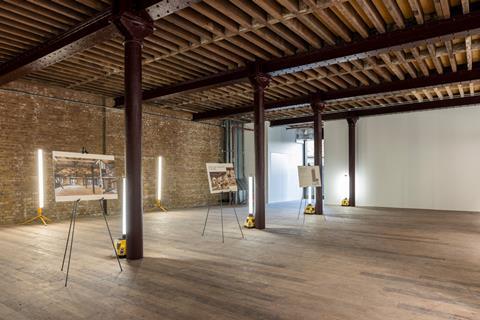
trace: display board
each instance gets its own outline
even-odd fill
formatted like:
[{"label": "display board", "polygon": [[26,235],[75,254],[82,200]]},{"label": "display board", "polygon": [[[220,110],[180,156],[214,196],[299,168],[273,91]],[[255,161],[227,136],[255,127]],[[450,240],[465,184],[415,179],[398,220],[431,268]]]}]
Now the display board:
[{"label": "display board", "polygon": [[210,191],[212,193],[233,192],[238,190],[235,176],[234,167],[232,163],[208,163],[206,164],[209,183]]},{"label": "display board", "polygon": [[89,154],[66,152],[52,151],[53,163],[54,181],[55,201],[60,202],[82,200],[118,199],[118,182],[115,173],[115,167],[114,156],[110,155]]},{"label": "display board", "polygon": [[320,170],[319,166],[298,166],[299,185],[301,188],[306,187],[321,187],[321,183]]}]

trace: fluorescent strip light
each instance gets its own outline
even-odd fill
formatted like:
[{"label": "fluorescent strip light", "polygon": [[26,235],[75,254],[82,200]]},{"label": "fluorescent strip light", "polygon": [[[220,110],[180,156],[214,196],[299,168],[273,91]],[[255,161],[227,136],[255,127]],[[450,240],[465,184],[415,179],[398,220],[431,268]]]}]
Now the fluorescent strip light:
[{"label": "fluorescent strip light", "polygon": [[349,198],[349,178],[348,174],[344,174],[343,181],[342,194],[343,192],[343,198]]},{"label": "fluorescent strip light", "polygon": [[122,197],[122,235],[126,235],[126,178],[123,178],[123,182],[122,191],[123,192]]},{"label": "fluorescent strip light", "polygon": [[42,149],[38,149],[37,154],[38,178],[38,183],[39,203],[39,208],[44,208],[44,174],[43,155],[43,151]]},{"label": "fluorescent strip light", "polygon": [[158,163],[157,182],[157,200],[159,200],[160,202],[162,195],[162,169],[163,171],[162,164],[163,160],[162,156],[159,156],[158,159]]},{"label": "fluorescent strip light", "polygon": [[248,181],[248,212],[249,214],[253,214],[254,209],[253,196],[254,183],[253,178],[252,176],[249,176]]}]

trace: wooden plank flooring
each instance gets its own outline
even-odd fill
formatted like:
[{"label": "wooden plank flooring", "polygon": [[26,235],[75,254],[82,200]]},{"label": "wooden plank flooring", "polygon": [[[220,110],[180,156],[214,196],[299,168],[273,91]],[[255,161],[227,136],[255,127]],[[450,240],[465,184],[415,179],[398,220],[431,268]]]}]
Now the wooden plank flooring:
[{"label": "wooden plank flooring", "polygon": [[[55,223],[46,227],[38,225],[0,228],[0,319],[238,319],[352,319],[359,320],[442,319],[471,320],[480,319],[480,214],[436,211],[327,207],[325,222],[321,216],[307,216],[305,224],[296,219],[297,203],[288,203],[269,207],[267,214],[267,231],[244,230],[247,240],[242,240],[232,212],[225,212],[225,244],[221,242],[219,211],[211,215],[205,238],[200,237],[206,210],[198,209],[145,214],[145,260],[132,262],[122,261],[125,271],[120,273],[113,256],[102,218],[82,218],[77,224],[69,287],[63,288],[64,276],[60,269],[68,222]],[[116,236],[120,231],[120,217],[110,217],[112,230]],[[241,219],[245,217],[245,209],[240,209]]]}]

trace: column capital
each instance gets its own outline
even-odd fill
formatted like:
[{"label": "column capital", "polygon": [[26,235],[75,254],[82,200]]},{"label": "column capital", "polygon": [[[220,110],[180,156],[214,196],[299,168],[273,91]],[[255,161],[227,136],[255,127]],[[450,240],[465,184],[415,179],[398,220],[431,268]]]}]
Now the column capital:
[{"label": "column capital", "polygon": [[313,110],[316,111],[323,112],[325,108],[326,104],[325,103],[320,95],[315,95],[311,97],[310,104]]},{"label": "column capital", "polygon": [[125,38],[128,41],[138,41],[140,42],[146,37],[153,33],[154,29],[154,25],[153,21],[146,11],[143,10],[138,12],[129,11],[125,11],[118,14],[114,19],[114,23],[119,31]]},{"label": "column capital", "polygon": [[347,121],[349,126],[355,126],[355,125],[359,118],[358,116],[353,116],[346,118]]},{"label": "column capital", "polygon": [[251,84],[255,91],[256,90],[264,90],[269,84],[271,80],[271,76],[268,74],[259,72],[255,72],[249,76],[249,79]]}]

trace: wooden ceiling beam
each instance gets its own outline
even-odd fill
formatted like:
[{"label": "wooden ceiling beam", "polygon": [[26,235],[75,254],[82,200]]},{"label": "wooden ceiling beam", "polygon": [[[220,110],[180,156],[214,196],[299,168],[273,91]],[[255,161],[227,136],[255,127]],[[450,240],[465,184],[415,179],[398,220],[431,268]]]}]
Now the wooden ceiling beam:
[{"label": "wooden ceiling beam", "polygon": [[383,0],[383,2],[385,6],[388,10],[388,12],[392,17],[395,23],[400,29],[404,29],[405,28],[405,24],[404,17],[396,1],[397,0]]},{"label": "wooden ceiling beam", "polygon": [[[362,117],[383,115],[419,111],[433,110],[459,107],[471,105],[475,105],[480,103],[480,96],[470,96],[466,97],[461,97],[450,99],[437,100],[396,105],[392,106],[378,107],[357,110],[336,112],[324,113],[321,118],[326,121],[345,119],[351,117]],[[288,119],[273,120],[269,123],[271,127],[294,124],[307,123],[313,122],[313,116],[307,116],[305,117],[300,117]]]},{"label": "wooden ceiling beam", "polygon": [[[176,84],[157,88],[143,92],[143,100],[149,100],[161,97],[165,98],[173,96],[179,93],[185,94],[197,90],[199,86],[205,90],[211,88],[217,87],[217,84],[227,85],[235,83],[239,81],[239,79],[246,79],[250,73],[248,68],[243,68],[233,71],[235,72],[225,72],[202,78],[201,80],[197,79],[181,83],[180,85]],[[118,107],[123,105],[124,101],[124,97],[115,98],[115,106]]]},{"label": "wooden ceiling beam", "polygon": [[[439,73],[444,71],[440,61],[436,56],[438,51],[431,42],[444,41],[467,36],[472,33],[480,32],[480,12],[470,13],[470,14],[437,21],[429,22],[425,24],[373,36],[350,43],[346,43],[335,46],[329,46],[287,57],[275,59],[261,63],[262,71],[274,76],[298,72],[345,62],[349,62],[364,59],[368,61],[379,55],[428,44],[429,52]],[[159,98],[165,93],[169,95],[182,93],[181,88],[188,87],[188,91],[198,90],[225,85],[222,81],[223,75],[217,76],[209,76],[170,86],[166,88],[161,87],[144,92],[144,100]],[[245,79],[245,68],[228,72],[228,83]],[[384,79],[390,82],[391,78],[386,71],[377,68]],[[396,71],[398,77],[402,78],[402,73],[395,64],[391,64]],[[123,97],[118,97],[117,102],[123,101]],[[424,73],[429,70],[422,67]],[[275,14],[279,14],[277,7]]]},{"label": "wooden ceiling beam", "polygon": [[[270,42],[289,55],[293,55],[294,45],[301,51],[306,51],[307,49],[301,37],[296,34],[282,24],[287,22],[310,14],[313,9],[303,9],[293,14],[291,13],[276,14],[277,18],[272,17],[259,19],[262,23],[255,22],[249,27],[240,27],[235,33],[232,28],[224,33],[218,28],[218,24],[213,26],[190,10],[182,13],[185,17],[191,17],[197,20],[198,26],[188,20],[177,15],[166,16],[164,20],[168,21],[172,24],[177,25],[191,33],[198,35],[202,38],[201,43],[194,42],[190,45],[186,47],[182,47],[178,50],[168,51],[162,54],[154,56],[143,61],[144,66],[161,60],[165,60],[183,54],[187,54],[191,51],[203,46],[216,43],[219,44],[224,40],[228,41],[243,50],[253,53],[263,60],[269,60],[271,55],[279,57],[283,54],[275,48],[264,41],[265,39]],[[253,13],[257,11],[251,6],[255,4],[243,2],[241,8],[247,8],[248,12],[252,13],[254,17],[259,17]],[[325,7],[327,4],[318,3],[316,7]],[[261,35],[259,39],[253,36],[250,32]],[[192,5],[193,8],[202,10],[200,6],[196,6]],[[202,28],[203,23],[207,23],[206,28]],[[213,35],[209,32],[213,30],[216,36],[211,36]],[[329,0],[334,2],[347,0]],[[214,21],[220,21],[218,16]],[[239,7],[241,3],[234,3]],[[246,37],[247,42],[241,40]]]},{"label": "wooden ceiling beam", "polygon": [[467,14],[470,13],[470,5],[469,0],[461,0],[462,8],[462,10],[463,14]]},{"label": "wooden ceiling beam", "polygon": [[365,13],[376,29],[379,33],[385,33],[386,31],[386,27],[383,19],[380,14],[371,0],[357,0],[357,2],[361,8],[365,11]]},{"label": "wooden ceiling beam", "polygon": [[[314,69],[292,74],[297,79],[295,83],[300,86],[306,83],[317,88],[317,90],[324,91],[330,90],[318,82],[324,78],[334,79],[331,77],[350,75],[360,81],[365,86],[369,84],[363,74],[367,75],[371,79],[373,83],[379,84],[380,80],[372,70],[378,71],[387,65],[379,61],[375,62],[369,61],[365,63],[357,60],[353,60],[350,67],[347,63],[339,63],[340,69],[329,69],[328,73],[322,68]],[[394,54],[400,53],[403,57],[399,58],[391,58],[391,63],[406,69],[410,69],[409,73],[412,78],[417,76],[409,65],[417,62],[424,76],[429,76],[428,69],[422,59],[431,58],[427,50],[421,52],[416,48],[411,51],[416,54],[408,56],[403,54],[403,52],[395,52]],[[233,95],[238,95],[238,92],[215,92],[215,90],[209,90],[207,95],[213,98],[221,96],[225,99],[229,99]],[[197,99],[194,98],[186,100],[177,105],[164,104],[171,108],[182,105],[188,105],[192,104],[194,109]],[[269,87],[269,91],[276,87],[280,87],[284,86],[284,82],[275,80],[282,77],[275,77]],[[465,51],[465,44],[459,43],[453,47],[457,47],[454,51],[458,53]],[[445,50],[436,50],[437,57],[443,56],[447,57],[449,51]],[[251,88],[247,88],[242,92],[246,95],[251,95]],[[339,86],[329,86],[330,89],[337,90]],[[455,68],[451,67],[452,71],[456,72],[457,68],[455,63]],[[474,42],[476,49],[480,43]],[[341,86],[345,87],[343,81]],[[385,75],[389,74],[384,70]],[[317,69],[319,73],[315,72]]]},{"label": "wooden ceiling beam", "polygon": [[452,71],[456,72],[457,68],[457,62],[456,64],[455,54],[453,50],[452,41],[450,40],[445,42],[445,46],[447,50],[449,60]]},{"label": "wooden ceiling beam", "polygon": [[429,69],[423,58],[420,54],[418,48],[412,48],[411,51],[417,63],[418,67],[422,72],[424,76],[428,76],[429,74]]},{"label": "wooden ceiling beam", "polygon": [[472,38],[470,35],[465,38],[465,49],[467,61],[467,65],[469,70],[473,69],[472,68],[473,60],[471,46],[472,48]]},{"label": "wooden ceiling beam", "polygon": [[423,24],[424,22],[424,16],[422,7],[419,1],[420,0],[408,0],[414,16],[418,24]]},{"label": "wooden ceiling beam", "polygon": [[26,74],[40,70],[48,66],[58,62],[78,52],[82,51],[91,47],[98,43],[111,39],[113,36],[118,34],[114,25],[110,23],[113,15],[112,10],[107,10],[67,31],[39,46],[27,51],[0,65],[0,85],[4,84],[19,78]]},{"label": "wooden ceiling beam", "polygon": [[[434,21],[404,29],[396,30],[385,34],[381,34],[353,42],[330,47],[326,47],[297,55],[268,61],[263,64],[263,71],[269,73],[273,76],[289,73],[297,72],[322,66],[377,56],[381,54],[388,54],[389,52],[402,50],[429,44],[431,48],[433,42],[445,41],[463,37],[480,32],[480,11],[466,15],[464,15],[442,20]],[[434,55],[436,50],[431,50]]]},{"label": "wooden ceiling beam", "polygon": [[[77,53],[119,36],[116,28],[112,22],[116,18],[112,8],[110,8],[102,12],[36,47],[23,53],[0,65],[0,85],[4,84],[17,79],[25,75],[42,69],[65,59]],[[138,1],[138,10],[146,10],[153,20],[157,20],[167,15],[182,9],[199,0],[172,0],[167,2],[155,0]]]},{"label": "wooden ceiling beam", "polygon": [[364,22],[360,16],[355,10],[349,2],[339,3],[334,6],[346,19],[353,27],[360,36],[364,38],[368,38],[369,34],[368,26]]},{"label": "wooden ceiling beam", "polygon": [[[350,88],[320,93],[324,102],[348,99],[364,96],[375,95],[379,95],[391,92],[419,89],[430,87],[435,87],[441,85],[472,81],[480,79],[480,63],[476,63],[473,70],[460,70],[456,72],[451,72],[423,77],[382,83],[377,85],[363,86],[354,88]],[[236,116],[242,114],[253,112],[253,106],[246,106],[232,109],[224,109],[198,113],[193,115],[193,121],[206,120],[230,117]],[[272,110],[281,109],[286,107],[291,108],[297,105],[301,105],[308,104],[312,95],[306,95],[297,97],[275,101],[267,101],[265,104],[265,110]]]},{"label": "wooden ceiling beam", "polygon": [[443,73],[443,66],[441,60],[437,57],[436,52],[437,49],[436,48],[434,44],[430,43],[428,45],[427,43],[427,48],[430,55],[432,61],[438,73],[441,74]]}]

